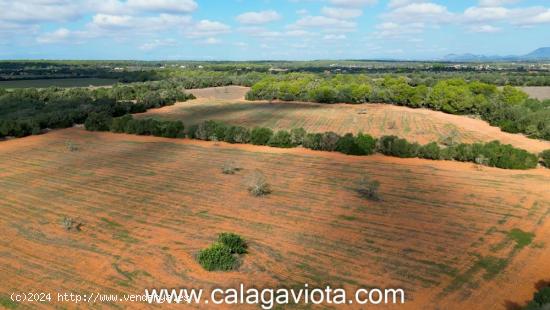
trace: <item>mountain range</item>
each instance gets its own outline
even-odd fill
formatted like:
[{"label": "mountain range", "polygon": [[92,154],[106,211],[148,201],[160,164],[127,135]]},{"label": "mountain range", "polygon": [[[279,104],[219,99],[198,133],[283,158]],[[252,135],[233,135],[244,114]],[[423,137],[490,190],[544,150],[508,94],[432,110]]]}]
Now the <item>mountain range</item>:
[{"label": "mountain range", "polygon": [[467,53],[468,54],[449,54],[443,57],[443,60],[447,61],[458,62],[468,62],[477,61],[481,62],[494,61],[535,61],[550,60],[550,47],[543,47],[535,50],[527,54],[523,55],[510,55],[506,56],[492,55],[479,55]]}]

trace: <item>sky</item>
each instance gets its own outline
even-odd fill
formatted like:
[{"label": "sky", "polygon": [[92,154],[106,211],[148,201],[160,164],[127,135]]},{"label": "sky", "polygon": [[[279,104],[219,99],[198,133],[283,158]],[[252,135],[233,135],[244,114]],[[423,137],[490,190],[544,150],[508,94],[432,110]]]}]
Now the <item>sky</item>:
[{"label": "sky", "polygon": [[436,59],[452,53],[467,53],[491,55],[522,55],[540,47],[550,46],[550,0],[462,0],[458,1],[422,0],[122,0],[0,0],[0,59],[128,59],[151,60],[302,60],[325,59]]}]

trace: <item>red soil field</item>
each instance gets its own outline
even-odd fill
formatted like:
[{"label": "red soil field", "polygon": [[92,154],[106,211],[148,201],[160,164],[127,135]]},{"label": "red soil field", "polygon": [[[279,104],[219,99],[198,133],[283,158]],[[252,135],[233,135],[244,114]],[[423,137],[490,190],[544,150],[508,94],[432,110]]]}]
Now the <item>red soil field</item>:
[{"label": "red soil field", "polygon": [[[379,155],[362,157],[300,149],[277,149],[266,147],[88,132],[78,127],[0,143],[0,254],[0,298],[5,300],[12,291],[95,292],[142,293],[146,287],[237,287],[240,282],[258,287],[273,287],[302,285],[344,287],[350,290],[359,287],[401,287],[407,291],[407,303],[391,309],[503,309],[530,299],[539,280],[549,281],[550,267],[550,171],[546,169],[518,171],[476,167],[468,163],[391,158]],[[249,241],[249,249],[239,270],[231,272],[206,272],[195,262],[194,255],[214,241],[217,234],[224,231],[238,233]],[[262,170],[274,191],[264,198],[251,197],[242,182],[256,169]],[[380,182],[380,201],[366,201],[356,194],[357,183],[365,174]],[[507,234],[515,228],[535,234],[533,242],[519,250]],[[83,221],[82,232],[69,232],[62,227],[62,219],[67,216]],[[221,168],[229,160],[244,168],[235,175],[222,175]],[[481,267],[482,263],[500,258],[504,268]],[[73,153],[66,148],[67,140],[79,149]],[[146,305],[119,305],[132,310]],[[51,308],[43,303],[32,308]]]},{"label": "red soil field", "polygon": [[451,135],[455,135],[460,142],[470,143],[475,142],[487,142],[495,140],[537,153],[550,148],[550,142],[528,138],[520,134],[506,133],[482,120],[424,109],[416,109],[386,104],[324,104],[289,102],[255,102],[243,100],[248,88],[233,86],[195,90],[190,90],[198,99],[150,111],[137,117],[151,117],[175,120],[181,120],[187,125],[209,120],[218,120],[237,125],[249,127],[260,126],[288,130],[293,128],[302,127],[310,132],[334,131],[340,134],[364,132],[376,137],[384,135],[394,135],[424,144],[433,141],[438,142]]}]

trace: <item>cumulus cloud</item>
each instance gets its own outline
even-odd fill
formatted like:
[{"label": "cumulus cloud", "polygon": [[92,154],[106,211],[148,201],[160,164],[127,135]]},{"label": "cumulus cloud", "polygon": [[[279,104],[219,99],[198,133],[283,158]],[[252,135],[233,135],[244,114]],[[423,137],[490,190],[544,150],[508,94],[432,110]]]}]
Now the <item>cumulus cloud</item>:
[{"label": "cumulus cloud", "polygon": [[197,38],[212,37],[230,32],[231,28],[227,25],[217,21],[202,20],[195,24],[186,31],[186,36],[190,38]]},{"label": "cumulus cloud", "polygon": [[0,21],[18,23],[33,23],[57,21],[66,21],[75,19],[82,16],[81,3],[78,1],[64,0],[32,0],[22,1],[0,0]]},{"label": "cumulus cloud", "polygon": [[129,0],[125,3],[129,8],[138,10],[142,11],[153,12],[167,13],[174,14],[178,13],[181,14],[186,14],[191,13],[198,8],[198,4],[193,0]]},{"label": "cumulus cloud", "polygon": [[373,5],[377,3],[379,1],[375,0],[329,0],[330,3],[337,6],[348,7],[361,7],[369,5]]},{"label": "cumulus cloud", "polygon": [[252,25],[264,24],[279,20],[281,17],[276,11],[272,10],[265,11],[253,12],[248,12],[238,15],[236,18],[241,24]]},{"label": "cumulus cloud", "polygon": [[292,29],[309,28],[323,28],[324,31],[350,31],[355,29],[357,23],[324,16],[306,16],[301,18],[294,23],[288,27]]},{"label": "cumulus cloud", "polygon": [[492,7],[501,6],[505,5],[512,4],[519,2],[519,0],[480,0],[479,3],[480,6],[487,7]]},{"label": "cumulus cloud", "polygon": [[331,18],[342,19],[349,19],[356,18],[362,15],[363,11],[360,9],[352,8],[330,7],[323,7],[321,11],[323,15],[324,15]]}]

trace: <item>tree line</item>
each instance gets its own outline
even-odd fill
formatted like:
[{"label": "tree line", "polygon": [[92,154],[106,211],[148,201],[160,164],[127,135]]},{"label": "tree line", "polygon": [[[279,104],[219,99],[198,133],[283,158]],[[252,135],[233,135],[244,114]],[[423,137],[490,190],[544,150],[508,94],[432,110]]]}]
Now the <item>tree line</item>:
[{"label": "tree line", "polygon": [[247,100],[265,100],[304,101],[324,103],[376,103],[380,102],[391,103],[416,108],[427,108],[452,114],[474,114],[505,131],[513,133],[522,133],[532,138],[550,140],[550,100],[540,101],[536,99],[531,99],[522,91],[511,86],[505,86],[500,90],[494,85],[476,81],[468,82],[463,79],[455,79],[441,80],[431,87],[423,84],[411,85],[411,80],[404,77],[388,77],[373,79],[365,75],[343,75],[325,76],[310,74],[294,74],[267,77],[252,86],[251,90],[247,94]]},{"label": "tree line", "polygon": [[89,116],[97,114],[104,114],[113,117],[121,116],[130,113],[140,113],[152,108],[156,108],[173,104],[177,101],[184,101],[195,97],[186,93],[180,88],[174,88],[172,84],[151,82],[128,85],[119,85],[112,88],[100,88],[96,89],[80,88],[64,89],[58,88],[36,89],[16,89],[12,91],[0,90],[0,139],[7,136],[20,137],[42,133],[46,129],[65,128],[84,123]]},{"label": "tree line", "polygon": [[135,119],[130,115],[114,118],[106,114],[100,115],[94,113],[86,123],[86,129],[175,138],[187,137],[200,140],[272,146],[272,147],[289,148],[300,146],[314,150],[338,152],[350,155],[370,155],[375,153],[404,158],[422,158],[434,160],[454,160],[507,169],[527,169],[536,168],[538,161],[538,156],[521,149],[495,141],[487,143],[459,144],[441,147],[435,142],[422,145],[394,136],[383,136],[377,139],[367,134],[360,133],[356,135],[349,133],[342,136],[333,132],[317,133],[308,133],[302,128],[287,130],[274,131],[269,128],[257,127],[250,129],[240,126],[235,126],[216,121],[206,121],[186,128],[180,121],[174,121],[147,119]]}]

